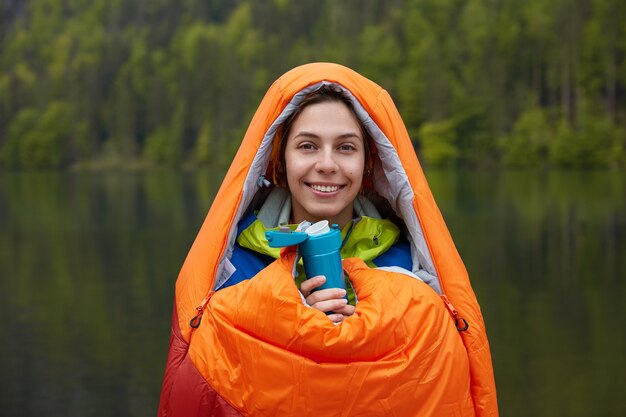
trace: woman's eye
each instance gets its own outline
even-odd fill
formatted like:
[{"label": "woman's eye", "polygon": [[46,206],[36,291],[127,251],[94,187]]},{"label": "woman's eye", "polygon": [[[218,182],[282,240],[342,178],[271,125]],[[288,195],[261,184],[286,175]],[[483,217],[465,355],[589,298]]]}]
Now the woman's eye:
[{"label": "woman's eye", "polygon": [[309,143],[304,143],[300,145],[299,144],[299,148],[303,150],[312,150],[314,149],[314,145]]},{"label": "woman's eye", "polygon": [[353,151],[356,149],[354,145],[348,144],[344,144],[339,147],[339,149],[342,151]]}]

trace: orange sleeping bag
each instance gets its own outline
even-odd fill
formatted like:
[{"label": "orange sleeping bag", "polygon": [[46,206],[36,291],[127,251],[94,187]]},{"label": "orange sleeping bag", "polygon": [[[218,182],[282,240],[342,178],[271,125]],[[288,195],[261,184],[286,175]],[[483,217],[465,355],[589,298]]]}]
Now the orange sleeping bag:
[{"label": "orange sleeping bag", "polygon": [[[335,64],[317,63],[295,68],[276,81],[268,91],[256,113],[177,279],[170,346],[158,415],[164,416],[497,416],[497,402],[489,347],[481,314],[466,271],[433,198],[399,113],[385,90],[350,69]],[[375,170],[375,188],[407,225],[415,272],[423,281],[401,273],[369,268],[360,259],[344,259],[344,267],[358,297],[355,314],[336,326],[321,312],[304,305],[293,278],[294,250],[284,250],[281,257],[251,279],[215,292],[216,284],[233,269],[230,260],[239,222],[261,185],[258,178],[266,173],[274,130],[305,94],[328,82],[340,86],[352,99],[359,116],[375,142],[379,160]]]}]

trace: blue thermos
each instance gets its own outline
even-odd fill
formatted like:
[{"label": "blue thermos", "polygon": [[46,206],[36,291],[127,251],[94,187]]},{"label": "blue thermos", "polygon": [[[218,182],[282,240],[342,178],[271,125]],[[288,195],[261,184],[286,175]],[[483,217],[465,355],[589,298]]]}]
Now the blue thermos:
[{"label": "blue thermos", "polygon": [[269,231],[265,233],[269,246],[274,248],[299,245],[307,278],[322,275],[326,276],[326,282],[315,289],[339,288],[346,289],[340,253],[342,242],[340,230],[335,223],[329,228],[327,219],[308,226],[304,231],[292,231],[287,228],[276,231]]}]

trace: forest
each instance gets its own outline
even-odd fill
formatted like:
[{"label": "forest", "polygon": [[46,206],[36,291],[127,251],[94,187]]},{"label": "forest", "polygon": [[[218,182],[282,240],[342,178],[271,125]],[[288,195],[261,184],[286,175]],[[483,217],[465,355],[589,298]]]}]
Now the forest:
[{"label": "forest", "polygon": [[342,63],[369,77],[390,92],[406,124],[421,161],[428,166],[584,168],[626,169],[626,2],[617,0],[306,0],[8,0],[0,3],[0,170],[192,168],[199,166],[227,167],[265,91],[276,78],[292,67],[315,60]]}]

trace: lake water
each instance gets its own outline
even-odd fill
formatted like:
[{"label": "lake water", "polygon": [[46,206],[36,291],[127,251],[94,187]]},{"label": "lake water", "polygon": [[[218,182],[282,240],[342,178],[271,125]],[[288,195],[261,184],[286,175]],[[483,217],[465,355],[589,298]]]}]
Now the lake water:
[{"label": "lake water", "polygon": [[[154,416],[156,411],[168,345],[174,281],[224,174],[199,170],[192,173],[167,172],[74,174],[62,173],[0,173],[0,321],[3,327],[0,349],[0,416]],[[626,174],[609,172],[504,172],[428,171],[427,177],[457,246],[467,266],[485,318],[493,356],[501,416],[626,416],[626,397],[623,385],[626,375]]]}]

